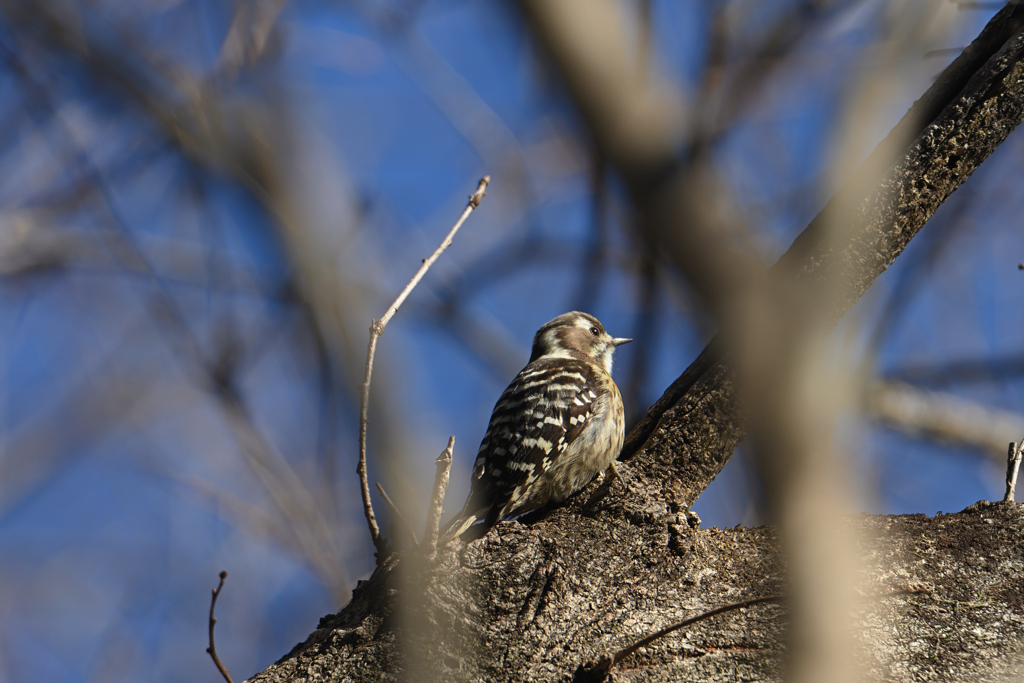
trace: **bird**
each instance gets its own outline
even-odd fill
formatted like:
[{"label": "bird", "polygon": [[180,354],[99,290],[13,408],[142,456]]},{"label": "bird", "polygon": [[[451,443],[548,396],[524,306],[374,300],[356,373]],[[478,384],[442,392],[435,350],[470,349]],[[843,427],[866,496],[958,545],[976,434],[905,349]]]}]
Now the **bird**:
[{"label": "bird", "polygon": [[445,526],[444,538],[460,536],[475,523],[483,519],[485,533],[501,519],[517,516],[552,503],[560,503],[610,468],[616,475],[614,464],[624,442],[624,411],[620,391],[611,376],[614,349],[633,340],[609,335],[599,320],[585,312],[569,311],[542,325],[535,334],[529,362],[502,393],[494,408],[472,470],[470,495],[460,513]]}]

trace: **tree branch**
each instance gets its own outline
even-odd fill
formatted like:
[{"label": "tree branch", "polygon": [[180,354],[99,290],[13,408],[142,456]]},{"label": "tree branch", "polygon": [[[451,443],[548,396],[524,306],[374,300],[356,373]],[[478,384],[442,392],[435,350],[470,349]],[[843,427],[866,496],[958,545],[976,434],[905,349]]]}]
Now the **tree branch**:
[{"label": "tree branch", "polygon": [[440,521],[443,510],[443,504],[446,491],[449,481],[450,468],[452,463],[455,437],[451,435],[446,448],[438,457],[435,462],[436,466],[436,473],[424,536],[425,548],[428,559],[433,559],[436,552]]},{"label": "tree branch", "polygon": [[359,477],[364,512],[372,540],[377,550],[378,566],[385,558],[386,544],[380,532],[373,509],[368,480],[366,462],[366,450],[369,398],[374,357],[378,340],[383,333],[389,321],[426,273],[443,252],[451,245],[455,235],[469,216],[480,204],[490,182],[490,176],[484,176],[479,182],[477,190],[470,196],[466,207],[443,241],[430,257],[424,260],[421,266],[380,320],[375,321],[371,324],[364,379],[361,388],[361,400],[359,442],[359,462],[356,470]]},{"label": "tree branch", "polygon": [[[1024,117],[1024,67],[1020,64],[1024,49],[1019,30],[1024,26],[1024,5],[1010,4],[1000,11],[959,59],[951,64],[880,144],[857,173],[823,209],[775,266],[797,271],[810,288],[830,269],[844,273],[845,283],[831,310],[822,313],[834,324],[898,256],[938,208],[1005,139]],[[746,433],[738,412],[732,373],[717,337],[649,409],[647,415],[627,436],[621,459],[628,461],[652,481],[664,482],[667,499],[681,508],[689,506],[720,471]],[[822,238],[828,224],[838,224],[847,241],[841,248],[831,250]]]},{"label": "tree branch", "polygon": [[1012,503],[1015,502],[1015,491],[1019,469],[1022,457],[1022,450],[1024,450],[1024,438],[1019,442],[1010,442],[1008,450],[1007,461],[1006,488],[1003,501]]},{"label": "tree branch", "polygon": [[948,393],[928,391],[898,382],[881,382],[867,389],[866,408],[870,414],[895,428],[910,434],[965,445],[979,450],[994,460],[1004,462],[1008,435],[1024,433],[1024,416],[1017,413],[998,409]]}]

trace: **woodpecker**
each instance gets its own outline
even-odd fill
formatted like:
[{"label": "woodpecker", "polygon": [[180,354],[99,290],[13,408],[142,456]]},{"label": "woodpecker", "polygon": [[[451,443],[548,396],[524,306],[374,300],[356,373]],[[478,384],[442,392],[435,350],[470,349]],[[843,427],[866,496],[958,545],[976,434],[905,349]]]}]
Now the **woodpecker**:
[{"label": "woodpecker", "polygon": [[594,316],[572,310],[544,324],[535,334],[530,360],[497,401],[472,470],[470,495],[460,514],[447,525],[446,538],[460,535],[478,520],[483,520],[485,531],[502,519],[565,500],[611,466],[622,449],[624,437],[624,414],[621,394],[611,375],[614,349],[633,340],[611,336]]}]

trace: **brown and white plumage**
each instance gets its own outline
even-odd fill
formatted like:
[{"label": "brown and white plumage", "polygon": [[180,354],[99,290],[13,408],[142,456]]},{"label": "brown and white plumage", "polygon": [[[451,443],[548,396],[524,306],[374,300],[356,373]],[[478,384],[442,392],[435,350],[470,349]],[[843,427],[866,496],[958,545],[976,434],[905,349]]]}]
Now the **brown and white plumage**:
[{"label": "brown and white plumage", "polygon": [[612,465],[623,445],[624,419],[621,395],[611,376],[613,349],[632,340],[610,336],[599,321],[589,314],[574,311],[559,316],[542,326],[535,335],[530,361],[502,394],[493,411],[473,469],[470,495],[461,513],[448,524],[448,536],[461,534],[479,519],[484,521],[487,529],[501,519],[534,510],[550,502],[562,502]]}]

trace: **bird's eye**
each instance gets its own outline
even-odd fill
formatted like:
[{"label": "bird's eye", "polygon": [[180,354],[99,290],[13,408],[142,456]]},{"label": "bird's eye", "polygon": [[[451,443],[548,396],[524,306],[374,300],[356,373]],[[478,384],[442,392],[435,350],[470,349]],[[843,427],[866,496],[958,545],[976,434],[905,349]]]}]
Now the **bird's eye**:
[{"label": "bird's eye", "polygon": [[601,333],[597,327],[592,327],[591,329],[590,327],[590,332],[595,336],[597,336]]}]

